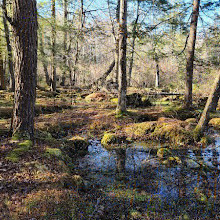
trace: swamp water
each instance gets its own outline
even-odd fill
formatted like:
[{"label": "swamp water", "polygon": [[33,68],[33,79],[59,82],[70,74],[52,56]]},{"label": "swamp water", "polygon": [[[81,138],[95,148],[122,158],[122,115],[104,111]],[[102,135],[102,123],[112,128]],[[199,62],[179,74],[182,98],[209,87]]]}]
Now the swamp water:
[{"label": "swamp water", "polygon": [[[115,207],[126,213],[135,213],[134,219],[168,219],[171,217],[174,219],[220,219],[220,135],[215,135],[215,143],[204,148],[193,150],[188,149],[170,150],[172,158],[176,157],[179,161],[168,160],[169,157],[162,159],[158,158],[157,150],[148,147],[141,143],[134,144],[126,148],[120,148],[113,150],[106,150],[100,143],[100,141],[95,140],[91,140],[87,155],[77,160],[77,167],[84,174],[83,178],[93,183],[96,189],[100,189],[104,196],[110,200],[109,205],[117,204],[121,207]],[[129,214],[122,217],[115,215],[110,218],[119,219],[128,218]],[[123,203],[123,207],[119,205]]]}]

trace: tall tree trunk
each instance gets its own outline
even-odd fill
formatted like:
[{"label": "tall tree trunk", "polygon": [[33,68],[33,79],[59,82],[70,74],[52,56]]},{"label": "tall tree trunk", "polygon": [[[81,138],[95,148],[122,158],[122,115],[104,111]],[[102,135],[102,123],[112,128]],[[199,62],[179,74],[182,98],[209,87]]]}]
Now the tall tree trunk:
[{"label": "tall tree trunk", "polygon": [[118,26],[117,24],[117,29],[115,35],[115,81],[118,88],[119,69],[119,32],[118,34],[119,30],[119,26],[120,12],[120,0],[118,0],[116,11],[116,19]]},{"label": "tall tree trunk", "polygon": [[42,58],[42,62],[45,75],[46,83],[49,87],[50,86],[52,82],[51,81],[48,71],[48,64],[46,55],[44,51],[44,38],[43,29],[41,30],[40,28],[39,33],[39,50],[41,54]]},{"label": "tall tree trunk", "polygon": [[200,0],[194,0],[193,5],[193,9],[190,27],[190,31],[188,40],[187,51],[187,55],[186,74],[186,82],[185,101],[185,107],[189,108],[190,107],[192,106],[192,92],[193,74],[193,65],[194,61],[195,45],[196,41],[197,25],[198,21],[199,11]]},{"label": "tall tree trunk", "polygon": [[78,68],[77,68],[79,57],[80,51],[80,47],[79,42],[80,44],[80,38],[81,38],[84,25],[85,16],[84,15],[84,0],[80,0],[80,4],[81,4],[80,8],[79,21],[79,29],[77,34],[76,43],[76,51],[73,65],[72,70],[71,72],[70,70],[71,75],[70,76],[70,82],[71,86],[74,86],[76,82],[77,78],[76,77]]},{"label": "tall tree trunk", "polygon": [[56,9],[55,0],[51,0],[51,4],[52,20],[52,38],[51,36],[52,42],[52,48],[51,65],[51,81],[52,79],[51,85],[51,89],[52,91],[56,91],[56,83],[57,79],[56,72]]},{"label": "tall tree trunk", "polygon": [[135,44],[137,36],[137,25],[139,17],[139,16],[140,0],[138,0],[137,5],[137,13],[133,28],[132,33],[132,37],[131,52],[131,58],[129,67],[128,76],[128,86],[132,85],[131,84],[131,77],[133,68],[134,56],[135,48]]},{"label": "tall tree trunk", "polygon": [[220,73],[219,71],[217,78],[216,76],[215,83],[214,81],[213,87],[207,101],[206,105],[198,123],[198,124],[195,129],[196,134],[199,134],[204,131],[205,127],[207,124],[209,120],[209,115],[212,109],[211,108],[214,102],[215,104],[216,100],[216,96],[217,98],[220,94],[219,95],[220,79]]},{"label": "tall tree trunk", "polygon": [[121,0],[120,5],[120,16],[119,35],[119,90],[118,99],[117,112],[120,113],[126,112],[126,94],[127,90],[126,63],[127,59],[126,55],[127,47],[127,0]]},{"label": "tall tree trunk", "polygon": [[[9,29],[5,13],[4,12],[3,14],[3,20],[5,36],[7,48],[8,57],[8,61],[10,77],[10,88],[13,92],[15,89],[15,82],[14,73],[13,60],[12,49],[10,39]],[[3,11],[5,12],[6,10],[6,0],[3,0]]]},{"label": "tall tree trunk", "polygon": [[156,60],[156,72],[155,83],[155,87],[158,88],[159,88],[160,84],[160,72],[158,60]]},{"label": "tall tree trunk", "polygon": [[36,0],[13,0],[13,18],[12,18],[14,41],[15,46],[14,50],[15,68],[15,91],[14,104],[12,124],[13,133],[21,133],[28,136],[32,139],[34,136],[34,119],[35,109],[36,87],[37,58],[37,15]]},{"label": "tall tree trunk", "polygon": [[62,77],[62,84],[64,87],[65,83],[66,76],[67,66],[68,66],[67,63],[67,58],[68,54],[67,47],[67,26],[68,10],[68,0],[63,0],[63,4],[64,16],[64,25],[63,46],[64,52],[63,61],[64,65]]},{"label": "tall tree trunk", "polygon": [[0,33],[0,80],[1,86],[0,88],[4,90],[6,89],[5,75],[4,64],[3,56],[2,45],[1,30]]}]

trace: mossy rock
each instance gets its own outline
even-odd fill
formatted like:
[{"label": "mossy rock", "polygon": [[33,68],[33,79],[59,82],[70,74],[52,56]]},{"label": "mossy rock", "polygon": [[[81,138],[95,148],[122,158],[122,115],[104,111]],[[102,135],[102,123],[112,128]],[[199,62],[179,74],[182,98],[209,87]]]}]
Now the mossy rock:
[{"label": "mossy rock", "polygon": [[108,98],[107,94],[103,93],[93,93],[85,97],[85,100],[88,102],[96,102],[94,101],[98,102],[103,101],[108,99]]},{"label": "mossy rock", "polygon": [[85,155],[87,152],[88,154],[88,149],[89,143],[87,139],[83,137],[77,136],[75,136],[65,141],[65,145],[64,148],[68,155],[72,157],[74,154]]},{"label": "mossy rock", "polygon": [[212,143],[214,140],[213,141],[210,137],[206,136],[203,136],[199,142],[200,145],[205,146],[206,146]]},{"label": "mossy rock", "polygon": [[101,143],[103,146],[111,144],[116,144],[117,142],[117,138],[116,134],[112,133],[105,133],[101,141]]},{"label": "mossy rock", "polygon": [[143,123],[138,123],[132,124],[125,128],[125,131],[128,136],[132,138],[142,138],[147,134],[148,134],[153,131],[154,131],[156,124],[156,122],[141,122]]},{"label": "mossy rock", "polygon": [[152,138],[156,138],[157,140],[168,141],[175,145],[181,145],[188,144],[193,141],[193,138],[190,131],[187,131],[185,128],[186,122],[180,121],[181,120],[171,119],[167,120],[166,118],[160,118],[158,121],[158,123],[154,131],[151,135]]},{"label": "mossy rock", "polygon": [[197,122],[196,118],[189,118],[184,121],[191,124],[196,124]]},{"label": "mossy rock", "polygon": [[79,175],[72,175],[68,173],[64,173],[64,174],[61,180],[60,181],[60,182],[63,186],[68,188],[77,187],[79,189],[84,187],[84,182],[83,178]]},{"label": "mossy rock", "polygon": [[215,128],[216,129],[220,129],[220,118],[213,118],[209,121],[209,125]]},{"label": "mossy rock", "polygon": [[170,167],[178,165],[182,163],[179,157],[169,156],[169,157],[161,162],[163,165]]},{"label": "mossy rock", "polygon": [[142,105],[142,98],[141,94],[137,93],[131,93],[133,94],[126,95],[127,103],[126,102],[127,106],[129,106],[138,107]]},{"label": "mossy rock", "polygon": [[185,120],[189,118],[194,118],[199,116],[201,112],[198,111],[193,109],[191,110],[187,109],[182,107],[182,102],[181,105],[172,105],[168,107],[165,108],[163,112],[166,117],[173,117],[177,118],[181,120]]},{"label": "mossy rock", "polygon": [[159,150],[158,148],[157,154],[158,158],[162,159],[167,158],[172,155],[171,151],[167,148],[160,148]]}]

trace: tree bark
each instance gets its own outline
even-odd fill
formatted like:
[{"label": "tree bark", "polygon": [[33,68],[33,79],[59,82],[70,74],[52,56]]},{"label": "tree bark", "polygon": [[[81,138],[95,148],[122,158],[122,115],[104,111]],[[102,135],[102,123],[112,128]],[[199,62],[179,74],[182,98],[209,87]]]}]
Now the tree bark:
[{"label": "tree bark", "polygon": [[14,104],[12,124],[13,133],[22,133],[23,135],[27,135],[32,139],[34,136],[34,119],[35,109],[36,87],[37,58],[37,15],[36,0],[13,0],[13,16],[12,20],[14,25],[12,26],[14,38],[14,42],[15,46],[14,50],[15,68],[14,67],[15,75],[15,91]]},{"label": "tree bark", "polygon": [[193,9],[190,27],[190,31],[188,40],[187,53],[186,75],[186,81],[185,100],[185,107],[189,108],[190,107],[192,106],[192,92],[193,74],[193,65],[194,61],[195,45],[196,41],[197,25],[198,21],[199,11],[200,0],[194,0],[193,5]]},{"label": "tree bark", "polygon": [[203,132],[205,128],[205,127],[208,123],[209,119],[209,115],[212,109],[211,109],[213,105],[216,101],[216,97],[219,97],[220,78],[220,73],[219,71],[217,78],[216,76],[215,83],[214,81],[213,87],[207,101],[206,105],[198,123],[198,124],[195,129],[196,132],[199,133]]},{"label": "tree bark", "polygon": [[118,88],[119,69],[119,35],[118,31],[119,27],[120,11],[120,0],[118,0],[116,11],[116,19],[118,26],[117,24],[117,29],[115,35],[115,81]]},{"label": "tree bark", "polygon": [[127,0],[121,0],[120,3],[120,16],[119,35],[119,88],[118,101],[117,110],[116,108],[117,113],[121,113],[126,112],[126,97],[127,87],[126,66],[127,58],[126,54],[127,48]]},{"label": "tree bark", "polygon": [[51,38],[52,42],[52,48],[51,65],[51,81],[52,79],[51,86],[51,90],[55,92],[56,90],[56,83],[57,79],[56,72],[56,9],[55,0],[51,0],[51,4],[52,20],[52,34]]},{"label": "tree bark", "polygon": [[42,58],[42,62],[45,75],[46,83],[49,87],[50,86],[52,82],[51,81],[48,70],[48,64],[45,52],[44,51],[44,39],[43,30],[40,30],[39,33],[39,50],[41,54]]},{"label": "tree bark", "polygon": [[215,94],[213,98],[213,101],[210,107],[210,111],[213,112],[215,112],[217,108],[219,100],[220,94],[220,83]]},{"label": "tree bark", "polygon": [[158,61],[156,61],[156,72],[155,83],[155,87],[158,88],[159,88],[160,84],[160,71]]},{"label": "tree bark", "polygon": [[67,47],[67,26],[68,10],[68,2],[67,0],[63,0],[63,4],[64,16],[64,25],[63,46],[64,51],[63,62],[64,64],[62,76],[62,84],[64,87],[65,83],[66,76],[67,66],[68,66],[67,63],[67,58],[68,54]]},{"label": "tree bark", "polygon": [[[15,87],[15,82],[14,73],[13,60],[12,49],[10,39],[9,29],[7,21],[5,14],[4,12],[3,15],[3,20],[5,36],[7,48],[8,57],[8,61],[10,77],[10,88],[14,93]],[[6,7],[6,0],[3,0],[3,10],[5,13]]]},{"label": "tree bark", "polygon": [[110,65],[106,72],[96,81],[96,84],[99,84],[100,81],[101,88],[103,86],[106,80],[106,79],[112,71],[115,65],[115,59]]},{"label": "tree bark", "polygon": [[[0,49],[1,47],[0,54],[0,79],[1,87],[0,87],[3,91],[4,90],[6,89],[5,74],[4,63],[3,59],[2,44],[2,40],[0,36]],[[0,30],[0,34],[1,36],[1,32]]]},{"label": "tree bark", "polygon": [[77,76],[76,78],[77,72],[77,67],[79,58],[80,50],[80,37],[82,36],[82,32],[84,25],[85,16],[84,15],[84,0],[80,0],[80,6],[79,23],[79,28],[76,39],[76,49],[75,58],[73,58],[74,61],[73,66],[73,68],[71,64],[70,78],[70,82],[71,86],[74,86],[76,84]]},{"label": "tree bark", "polygon": [[132,39],[131,54],[131,58],[129,67],[128,76],[128,86],[132,85],[131,84],[131,78],[133,67],[134,60],[135,44],[137,36],[137,25],[139,18],[139,12],[140,4],[140,0],[138,0],[137,5],[137,13],[133,28],[132,33]]}]

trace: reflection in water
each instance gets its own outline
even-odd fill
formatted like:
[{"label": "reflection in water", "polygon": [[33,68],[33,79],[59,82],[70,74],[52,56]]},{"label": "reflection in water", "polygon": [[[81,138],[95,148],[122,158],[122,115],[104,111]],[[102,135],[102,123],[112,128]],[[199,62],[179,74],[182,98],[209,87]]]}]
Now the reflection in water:
[{"label": "reflection in water", "polygon": [[[139,145],[135,145],[126,149],[119,149],[108,151],[102,147],[99,141],[91,141],[91,145],[89,147],[89,154],[84,157],[79,159],[78,164],[79,169],[85,170],[86,175],[84,178],[94,181],[102,188],[109,187],[116,187],[118,173],[124,173],[126,177],[126,187],[147,193],[152,196],[156,196],[168,204],[171,204],[173,200],[180,206],[185,205],[191,209],[195,208],[196,213],[198,207],[210,200],[220,201],[220,188],[219,184],[220,180],[220,138],[217,138],[216,144],[200,150],[191,150],[185,149],[177,150],[173,150],[172,154],[179,157],[182,161],[180,164],[173,166],[162,165],[156,155],[156,151]],[[213,210],[219,211],[219,206],[214,206]]]},{"label": "reflection in water", "polygon": [[124,173],[125,171],[126,154],[126,150],[124,149],[117,149],[115,150],[116,154],[116,171],[119,173]]}]

